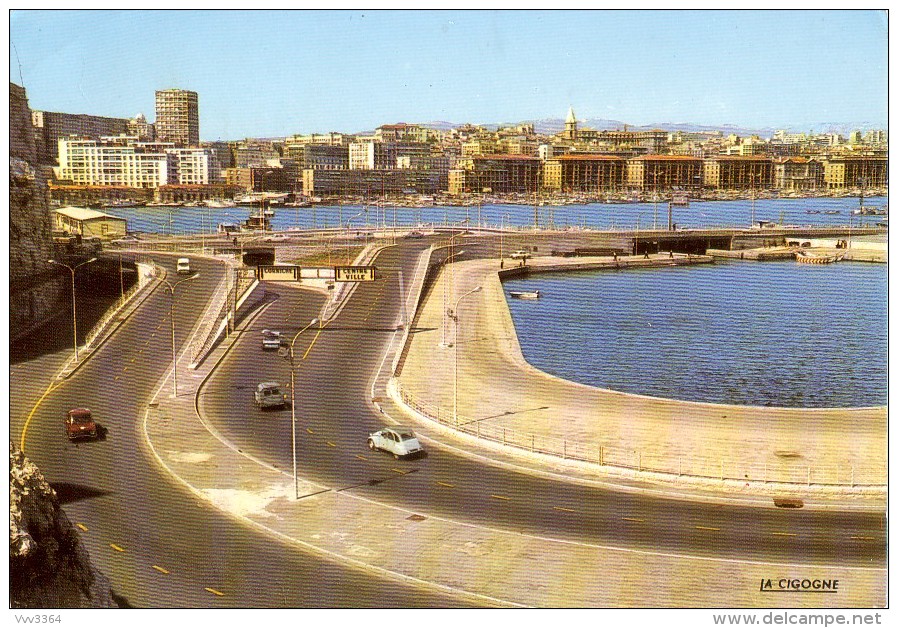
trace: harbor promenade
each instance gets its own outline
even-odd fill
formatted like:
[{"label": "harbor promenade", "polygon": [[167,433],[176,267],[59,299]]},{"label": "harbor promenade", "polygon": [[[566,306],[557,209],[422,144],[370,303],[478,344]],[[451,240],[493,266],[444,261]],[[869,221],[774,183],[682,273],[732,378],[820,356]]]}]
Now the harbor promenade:
[{"label": "harbor promenade", "polygon": [[[664,399],[605,390],[561,379],[534,368],[523,358],[499,273],[521,273],[520,262],[506,260],[502,271],[498,259],[457,262],[443,269],[423,297],[393,391],[408,409],[451,428],[484,439],[507,452],[546,454],[559,463],[569,459],[602,474],[621,474],[680,484],[689,482],[752,494],[802,495],[832,493],[877,501],[884,497],[887,472],[887,413],[885,407],[818,409],[735,406]],[[661,255],[608,258],[535,258],[527,260],[528,273],[570,269],[698,263],[709,258]],[[621,370],[639,369],[639,364],[619,364]],[[446,316],[443,309],[456,307],[458,311]]]}]

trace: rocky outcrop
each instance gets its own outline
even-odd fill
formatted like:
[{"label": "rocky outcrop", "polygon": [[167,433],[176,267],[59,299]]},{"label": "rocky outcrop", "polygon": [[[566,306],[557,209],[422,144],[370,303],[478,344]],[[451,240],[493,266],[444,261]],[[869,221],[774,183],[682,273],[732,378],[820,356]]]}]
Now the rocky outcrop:
[{"label": "rocky outcrop", "polygon": [[10,83],[10,174],[9,203],[10,231],[9,249],[10,289],[10,325],[11,341],[50,318],[59,308],[66,293],[65,277],[47,263],[47,259],[53,257],[53,249],[48,189],[45,177],[37,163],[30,112],[25,91],[22,87]]},{"label": "rocky outcrop", "polygon": [[55,492],[38,469],[12,441],[10,447],[10,574],[9,587],[11,608],[84,608],[115,607],[109,582],[106,577],[91,565],[88,554],[75,529],[61,508]]}]

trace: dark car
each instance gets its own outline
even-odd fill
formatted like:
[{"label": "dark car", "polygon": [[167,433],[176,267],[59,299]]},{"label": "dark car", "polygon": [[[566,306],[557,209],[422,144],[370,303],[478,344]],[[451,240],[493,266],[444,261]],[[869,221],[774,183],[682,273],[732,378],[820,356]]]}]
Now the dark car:
[{"label": "dark car", "polygon": [[98,434],[97,425],[93,418],[90,410],[85,408],[79,408],[68,411],[65,418],[65,429],[67,437],[72,441],[83,438],[96,438]]}]

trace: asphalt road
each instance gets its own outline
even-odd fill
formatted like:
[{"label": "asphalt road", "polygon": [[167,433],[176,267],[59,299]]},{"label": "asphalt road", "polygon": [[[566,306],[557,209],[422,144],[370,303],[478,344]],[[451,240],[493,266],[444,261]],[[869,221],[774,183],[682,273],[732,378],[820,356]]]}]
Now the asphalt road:
[{"label": "asphalt road", "polygon": [[[15,412],[11,418],[11,438],[20,441],[25,425],[24,446],[26,455],[36,463],[57,492],[68,516],[80,529],[93,563],[109,577],[122,605],[174,608],[243,607],[441,607],[459,605],[457,600],[388,581],[305,554],[244,525],[194,499],[153,463],[144,448],[140,425],[147,404],[172,364],[168,290],[157,287],[144,303],[74,375],[44,395],[32,414]],[[198,277],[176,288],[176,346],[183,347],[225,270],[221,263],[195,259],[191,262]],[[105,435],[94,442],[69,443],[63,431],[63,417],[67,409],[90,406]],[[169,279],[175,282],[174,261],[177,255],[157,255],[156,260],[169,271]],[[220,590],[237,593],[218,596]]]},{"label": "asphalt road", "polygon": [[[885,537],[883,516],[875,513],[772,509],[681,501],[561,482],[479,463],[435,446],[427,459],[397,462],[385,454],[373,454],[366,449],[366,435],[385,425],[368,404],[370,384],[398,322],[399,286],[397,268],[402,267],[407,287],[414,271],[414,258],[402,251],[427,246],[421,241],[404,241],[397,247],[385,249],[376,260],[379,281],[360,284],[337,320],[320,331],[312,327],[296,340],[297,360],[297,399],[299,476],[328,486],[431,515],[545,537],[698,556],[817,565],[885,566]],[[252,403],[252,389],[261,381],[289,382],[289,365],[283,358],[261,349],[261,336],[251,333],[239,341],[202,391],[202,411],[228,439],[245,451],[285,470],[292,464],[290,410],[257,410]],[[310,292],[268,283],[265,288],[274,301],[254,322],[255,330],[278,329],[291,336],[316,316],[320,300]],[[400,476],[390,470],[398,464],[413,472]]]}]

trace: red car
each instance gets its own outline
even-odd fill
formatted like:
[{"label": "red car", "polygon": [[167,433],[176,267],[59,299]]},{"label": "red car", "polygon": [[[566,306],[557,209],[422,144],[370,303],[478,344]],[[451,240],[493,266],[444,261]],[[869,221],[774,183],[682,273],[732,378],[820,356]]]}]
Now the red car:
[{"label": "red car", "polygon": [[97,426],[93,418],[90,410],[85,408],[71,409],[65,417],[65,429],[67,437],[72,441],[82,438],[97,438]]}]

